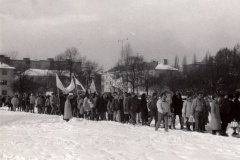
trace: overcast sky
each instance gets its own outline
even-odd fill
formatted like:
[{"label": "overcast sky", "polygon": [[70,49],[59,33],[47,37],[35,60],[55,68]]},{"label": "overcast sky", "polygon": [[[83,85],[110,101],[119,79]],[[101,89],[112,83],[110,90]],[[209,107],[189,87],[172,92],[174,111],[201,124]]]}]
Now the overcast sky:
[{"label": "overcast sky", "polygon": [[134,52],[143,55],[147,60],[168,58],[172,64],[176,54],[179,56],[181,61],[183,55],[188,55],[188,63],[192,63],[193,54],[196,53],[198,60],[202,59],[208,50],[213,55],[221,48],[226,47],[233,48],[233,46],[240,42],[240,0],[137,0],[0,0],[0,52],[19,51],[19,58],[28,57],[35,59],[44,59],[53,57],[71,47],[76,47],[82,55],[100,63],[106,69],[112,67],[120,56],[121,44],[116,41],[127,36]]}]

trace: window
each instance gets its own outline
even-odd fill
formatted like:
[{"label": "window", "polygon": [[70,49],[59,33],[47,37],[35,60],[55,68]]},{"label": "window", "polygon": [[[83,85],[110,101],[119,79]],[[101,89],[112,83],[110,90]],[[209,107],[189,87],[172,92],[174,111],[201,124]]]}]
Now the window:
[{"label": "window", "polygon": [[2,85],[7,85],[7,80],[2,80]]},{"label": "window", "polygon": [[7,70],[3,70],[2,73],[2,75],[7,75]]},{"label": "window", "polygon": [[2,90],[2,95],[7,95],[7,90]]}]

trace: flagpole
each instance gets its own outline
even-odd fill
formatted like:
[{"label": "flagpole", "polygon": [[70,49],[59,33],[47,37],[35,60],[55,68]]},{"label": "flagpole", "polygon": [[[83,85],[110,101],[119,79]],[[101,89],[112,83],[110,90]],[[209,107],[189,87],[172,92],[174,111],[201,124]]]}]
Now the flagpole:
[{"label": "flagpole", "polygon": [[[75,74],[73,73],[73,77],[72,77],[74,82],[74,85],[75,85],[75,91],[77,92],[78,95],[78,89],[77,89],[76,81],[75,80],[76,79]],[[74,78],[73,78],[74,77]]]}]

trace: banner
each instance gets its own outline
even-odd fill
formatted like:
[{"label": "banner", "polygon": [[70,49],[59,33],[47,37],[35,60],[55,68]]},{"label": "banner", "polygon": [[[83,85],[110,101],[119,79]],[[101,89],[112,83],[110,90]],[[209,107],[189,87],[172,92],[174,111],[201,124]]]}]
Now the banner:
[{"label": "banner", "polygon": [[119,88],[119,89],[123,90],[123,82],[122,77],[120,78],[115,80],[113,79],[112,81],[113,87]]},{"label": "banner", "polygon": [[92,82],[89,89],[90,89],[91,94],[92,93],[96,92],[97,93],[95,84],[93,80],[92,81]]},{"label": "banner", "polygon": [[82,84],[81,84],[74,76],[76,85],[80,86],[83,90],[85,93],[86,91]]}]

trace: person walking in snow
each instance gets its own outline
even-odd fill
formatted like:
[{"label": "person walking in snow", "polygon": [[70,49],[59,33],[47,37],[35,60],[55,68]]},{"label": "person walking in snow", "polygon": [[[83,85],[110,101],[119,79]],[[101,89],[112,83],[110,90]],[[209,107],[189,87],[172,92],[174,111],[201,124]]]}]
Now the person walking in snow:
[{"label": "person walking in snow", "polygon": [[45,109],[44,113],[47,114],[51,114],[51,110],[50,99],[50,95],[48,95],[46,96],[45,105]]},{"label": "person walking in snow", "polygon": [[58,99],[55,93],[52,93],[51,97],[50,98],[51,112],[51,114],[56,114],[54,115],[58,114],[55,112],[58,110],[58,106],[57,106],[59,103]]},{"label": "person walking in snow", "polygon": [[211,108],[211,122],[212,134],[215,135],[216,135],[217,132],[220,136],[221,127],[221,123],[220,110],[220,99],[218,95],[214,95],[212,98],[213,100]]},{"label": "person walking in snow", "polygon": [[142,125],[147,125],[148,119],[148,111],[147,107],[146,94],[142,94],[140,104],[140,108],[142,121]]},{"label": "person walking in snow", "polygon": [[98,108],[97,106],[99,114],[99,119],[104,120],[106,120],[107,104],[107,95],[106,94],[102,94],[97,100],[97,104]]},{"label": "person walking in snow", "polygon": [[[234,120],[238,122],[239,124],[240,122],[240,102],[239,100],[240,94],[238,91],[235,95],[235,98],[233,103],[233,107],[231,113],[231,120],[234,121]],[[233,128],[234,132],[231,134],[236,135],[238,135],[237,131],[236,133],[236,128]]]},{"label": "person walking in snow", "polygon": [[77,102],[77,108],[78,110],[77,117],[82,118],[83,118],[84,113],[84,109],[83,105],[84,97],[83,95],[79,93],[78,95]]},{"label": "person walking in snow", "polygon": [[124,94],[123,101],[123,114],[124,114],[123,118],[123,122],[125,123],[129,123],[129,118],[130,120],[129,115],[130,100],[129,95],[126,91]]},{"label": "person walking in snow", "polygon": [[70,101],[72,97],[73,99],[73,96],[72,95],[68,95],[66,101],[65,102],[64,111],[63,120],[64,120],[68,122],[72,117],[72,109]]},{"label": "person walking in snow", "polygon": [[170,102],[168,101],[166,101],[167,95],[167,93],[165,92],[161,94],[161,98],[157,101],[158,117],[158,121],[155,128],[155,131],[157,131],[159,127],[162,120],[164,120],[165,126],[164,124],[166,133],[168,130],[168,117],[170,113]]},{"label": "person walking in snow", "polygon": [[191,116],[193,116],[195,120],[195,127],[197,132],[203,132],[204,128],[203,129],[204,123],[204,119],[205,107],[206,109],[205,105],[205,101],[203,99],[203,95],[200,91],[198,95],[192,102],[191,112]]},{"label": "person walking in snow", "polygon": [[91,112],[90,103],[88,102],[90,102],[89,98],[89,94],[87,90],[84,97],[83,105],[84,109],[84,117],[89,120],[90,118]]},{"label": "person walking in snow", "polygon": [[173,95],[172,99],[172,103],[174,110],[174,114],[173,125],[173,129],[177,129],[175,128],[175,124],[176,116],[180,117],[179,118],[179,122],[180,122],[181,129],[183,129],[182,118],[182,110],[183,102],[181,96],[182,95],[178,92],[175,92],[177,93]]},{"label": "person walking in snow", "polygon": [[34,111],[35,101],[36,99],[34,95],[33,96],[33,92],[29,98],[30,100],[30,105],[29,109],[31,113],[36,113]]},{"label": "person walking in snow", "polygon": [[43,108],[44,104],[44,100],[42,95],[40,93],[36,99],[36,105],[38,110],[38,114],[42,114],[43,112],[43,110],[44,106]]},{"label": "person walking in snow", "polygon": [[191,131],[190,126],[190,124],[189,119],[191,115],[192,105],[192,97],[188,95],[186,101],[183,103],[182,116],[187,119],[186,120],[187,131]]},{"label": "person walking in snow", "polygon": [[113,102],[112,104],[114,98],[111,94],[110,92],[108,96],[107,111],[108,117],[108,121],[113,121],[113,104],[112,106]]},{"label": "person walking in snow", "polygon": [[222,133],[220,133],[224,136],[228,136],[226,132],[228,124],[229,123],[231,122],[230,115],[231,117],[231,112],[233,105],[233,100],[234,96],[231,94],[227,95],[225,95],[223,102],[220,108],[220,114],[222,123],[221,125]]},{"label": "person walking in snow", "polygon": [[139,99],[138,100],[137,95],[134,94],[136,93],[132,93],[132,97],[130,101],[130,105],[129,109],[131,118],[130,121],[131,124],[135,125],[136,123],[136,114],[137,108],[140,104]]},{"label": "person walking in snow", "polygon": [[148,107],[150,111],[150,118],[147,124],[149,127],[154,117],[155,123],[155,128],[158,120],[157,102],[158,101],[157,94],[157,93],[153,93],[151,98],[148,103]]},{"label": "person walking in snow", "polygon": [[117,122],[121,122],[120,112],[120,108],[119,97],[117,93],[118,92],[114,92],[113,94],[114,98],[112,101],[113,116],[113,120]]},{"label": "person walking in snow", "polygon": [[13,107],[13,110],[15,113],[16,109],[17,107],[18,109],[19,102],[18,95],[16,95],[12,98],[11,103]]}]

